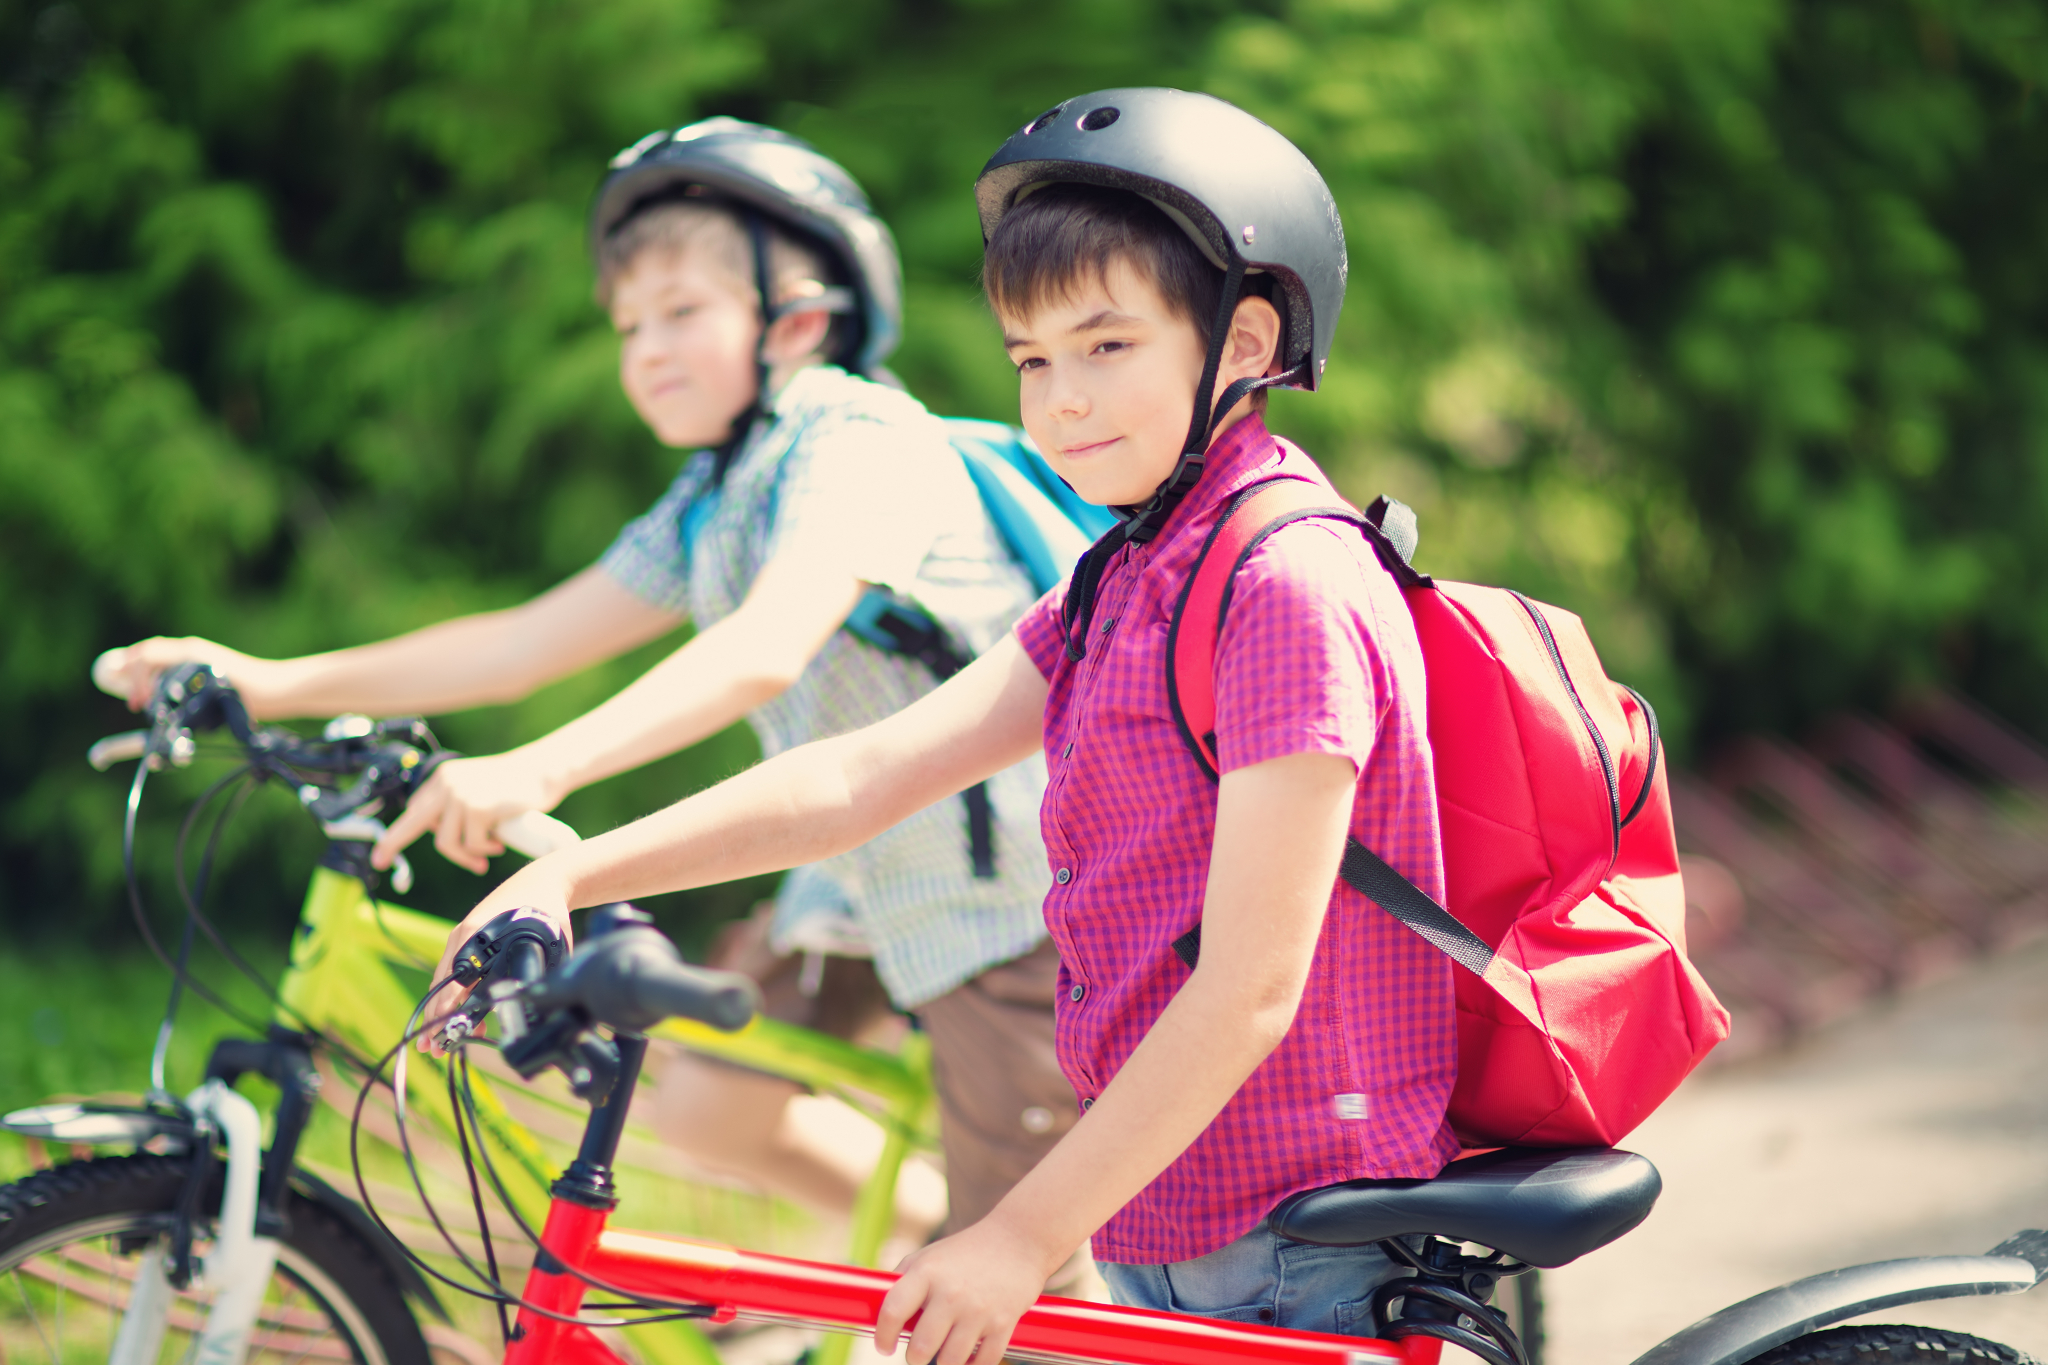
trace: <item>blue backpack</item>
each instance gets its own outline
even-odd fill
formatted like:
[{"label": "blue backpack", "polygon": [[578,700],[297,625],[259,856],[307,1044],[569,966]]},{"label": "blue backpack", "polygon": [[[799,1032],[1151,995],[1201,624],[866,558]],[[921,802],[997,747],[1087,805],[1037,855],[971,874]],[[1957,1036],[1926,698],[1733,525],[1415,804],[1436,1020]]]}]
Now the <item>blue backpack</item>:
[{"label": "blue backpack", "polygon": [[[1000,540],[1040,595],[1060,582],[1087,548],[1116,522],[1109,509],[1085,502],[1051,469],[1021,429],[1000,422],[948,417],[944,423]],[[966,666],[971,657],[929,613],[904,596],[876,586],[865,593],[845,622],[845,630],[878,649],[919,659],[942,681]],[[984,784],[962,793],[968,816],[969,847],[976,877],[986,879],[995,876],[991,810]]]}]

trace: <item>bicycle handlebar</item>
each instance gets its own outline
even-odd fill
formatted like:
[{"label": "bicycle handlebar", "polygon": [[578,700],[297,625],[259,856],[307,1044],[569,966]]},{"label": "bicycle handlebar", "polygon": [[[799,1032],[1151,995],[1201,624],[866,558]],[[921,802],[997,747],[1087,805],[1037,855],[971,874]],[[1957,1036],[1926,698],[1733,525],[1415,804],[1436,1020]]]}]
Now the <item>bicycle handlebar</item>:
[{"label": "bicycle handlebar", "polygon": [[147,751],[150,732],[145,730],[135,730],[105,737],[93,744],[87,754],[88,763],[97,771],[104,772],[117,763],[142,758]]},{"label": "bicycle handlebar", "polygon": [[[309,810],[336,837],[358,839],[382,833],[370,822],[351,823],[350,816],[374,814],[382,802],[401,807],[437,763],[456,756],[441,748],[418,719],[378,720],[350,715],[330,721],[317,741],[281,727],[252,725],[233,685],[202,664],[187,664],[163,671],[148,709],[152,728],[108,736],[93,744],[86,758],[98,772],[117,763],[139,759],[156,769],[168,762],[183,767],[196,753],[193,735],[211,730],[228,729],[261,774],[292,778]],[[571,826],[542,812],[528,811],[501,823],[495,832],[508,847],[533,859],[581,841]],[[93,662],[94,683],[118,695],[112,661],[119,651],[108,651]]]},{"label": "bicycle handlebar", "polygon": [[728,1032],[744,1027],[761,1008],[757,983],[742,974],[695,967],[684,962],[670,940],[648,923],[628,923],[592,939],[565,964],[548,975],[528,993],[528,1002],[538,1011],[578,1010],[592,1022],[639,1033],[670,1017],[686,1017]]},{"label": "bicycle handlebar", "polygon": [[574,829],[559,819],[538,810],[528,811],[501,822],[494,831],[497,838],[509,848],[529,858],[537,859],[580,842],[580,837]]}]

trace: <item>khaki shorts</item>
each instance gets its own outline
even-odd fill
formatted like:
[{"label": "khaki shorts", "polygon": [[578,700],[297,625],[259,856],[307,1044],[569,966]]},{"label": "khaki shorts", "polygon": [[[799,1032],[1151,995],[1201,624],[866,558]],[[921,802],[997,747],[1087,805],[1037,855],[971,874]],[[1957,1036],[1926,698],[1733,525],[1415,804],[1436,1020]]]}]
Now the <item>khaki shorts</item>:
[{"label": "khaki shorts", "polygon": [[[998,965],[916,1010],[931,1040],[949,1201],[948,1234],[977,1222],[1079,1119],[1075,1093],[1058,1068],[1054,1037],[1054,1001],[1059,963],[1049,939],[1023,957]],[[766,913],[730,925],[713,944],[709,965],[745,972],[761,984],[767,1016],[856,1042],[886,1033],[895,1013],[869,960],[827,956],[813,994],[803,991],[804,957],[775,955],[768,947]]]}]

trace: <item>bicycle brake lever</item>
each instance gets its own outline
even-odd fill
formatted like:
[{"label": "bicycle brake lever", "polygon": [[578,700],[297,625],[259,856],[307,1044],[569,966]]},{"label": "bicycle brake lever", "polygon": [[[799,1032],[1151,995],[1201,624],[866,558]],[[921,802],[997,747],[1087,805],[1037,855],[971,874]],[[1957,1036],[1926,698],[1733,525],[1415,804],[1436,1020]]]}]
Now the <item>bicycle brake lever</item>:
[{"label": "bicycle brake lever", "polygon": [[[382,820],[360,815],[352,815],[338,820],[323,821],[322,829],[327,838],[352,842],[376,842],[388,831]],[[409,893],[414,883],[414,874],[408,860],[402,852],[395,856],[391,872],[391,887],[399,896]],[[308,807],[318,804],[312,801]]]}]

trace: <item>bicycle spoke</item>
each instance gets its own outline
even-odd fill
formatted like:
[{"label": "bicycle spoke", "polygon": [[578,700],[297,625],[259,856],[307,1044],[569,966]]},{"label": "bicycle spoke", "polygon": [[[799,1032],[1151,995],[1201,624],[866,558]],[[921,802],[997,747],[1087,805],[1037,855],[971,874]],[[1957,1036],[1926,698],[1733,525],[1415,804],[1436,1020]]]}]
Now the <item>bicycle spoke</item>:
[{"label": "bicycle spoke", "polygon": [[26,1285],[22,1281],[21,1275],[18,1270],[12,1277],[25,1313],[53,1362],[61,1362],[61,1354],[51,1342],[47,1331],[28,1294]]}]

